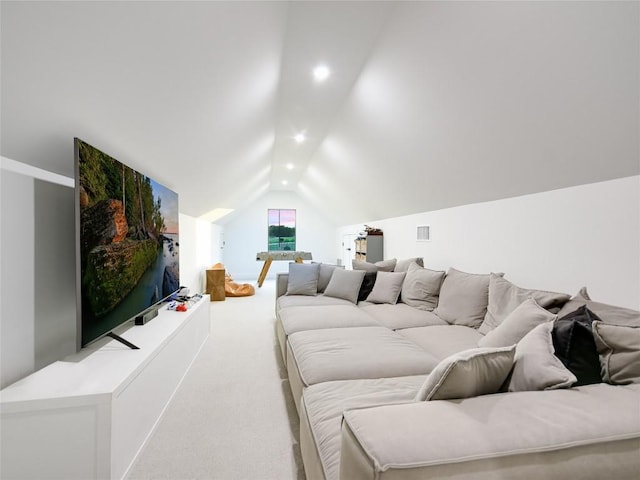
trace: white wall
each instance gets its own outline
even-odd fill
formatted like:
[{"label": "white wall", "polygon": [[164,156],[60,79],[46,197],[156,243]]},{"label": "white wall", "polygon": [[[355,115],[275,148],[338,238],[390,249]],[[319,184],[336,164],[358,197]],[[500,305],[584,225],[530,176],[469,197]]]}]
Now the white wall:
[{"label": "white wall", "polygon": [[75,244],[73,180],[57,175],[2,157],[0,173],[1,193],[0,207],[1,215],[0,336],[1,340],[0,361],[0,388],[13,382],[52,362],[76,352],[75,260]]},{"label": "white wall", "polygon": [[[591,297],[595,300],[640,310],[640,175],[615,180],[483,203],[462,206],[366,223],[384,230],[385,258],[423,256],[427,267],[444,270],[452,266],[465,271],[479,273],[501,270],[509,280],[522,287],[552,290],[574,294],[583,286],[587,286]],[[432,241],[418,243],[415,238],[417,225],[430,225]],[[341,233],[350,233],[363,227],[359,224],[341,227]]]},{"label": "white wall", "polygon": [[0,305],[0,335],[1,345],[0,370],[1,388],[34,371],[34,297],[33,286],[34,250],[33,218],[28,218],[22,214],[22,209],[12,207],[15,202],[21,204],[25,211],[33,211],[33,179],[17,174],[1,170],[1,217],[2,221],[1,242],[1,280],[0,287],[2,294]]},{"label": "white wall", "polygon": [[[227,271],[233,276],[234,280],[256,281],[264,262],[256,262],[256,253],[268,250],[268,234],[267,209],[296,209],[296,250],[311,252],[315,262],[336,263],[340,251],[336,245],[336,231],[338,227],[296,193],[289,191],[273,191],[265,194],[233,217],[224,226],[225,247],[224,252],[224,263]],[[274,278],[276,272],[288,271],[288,262],[279,261],[272,264],[267,278]]]},{"label": "white wall", "polygon": [[180,215],[180,285],[189,287],[192,294],[205,291],[205,272],[208,267],[221,260],[219,240],[221,236],[222,228],[206,221],[183,214]]}]

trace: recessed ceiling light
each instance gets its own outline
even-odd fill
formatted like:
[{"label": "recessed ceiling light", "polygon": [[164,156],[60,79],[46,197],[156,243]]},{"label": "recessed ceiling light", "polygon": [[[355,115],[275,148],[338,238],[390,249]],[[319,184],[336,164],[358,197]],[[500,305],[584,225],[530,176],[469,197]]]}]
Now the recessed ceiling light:
[{"label": "recessed ceiling light", "polygon": [[304,133],[299,133],[295,135],[294,138],[297,143],[301,143],[304,142],[306,137],[305,137]]},{"label": "recessed ceiling light", "polygon": [[282,180],[282,185],[287,185],[288,183],[288,181],[286,180]]},{"label": "recessed ceiling light", "polygon": [[325,81],[330,75],[330,71],[328,67],[325,65],[319,65],[315,67],[313,71],[313,75],[316,81],[321,82]]},{"label": "recessed ceiling light", "polygon": [[286,166],[287,169],[292,170],[294,167],[295,166],[291,163],[288,163]]}]

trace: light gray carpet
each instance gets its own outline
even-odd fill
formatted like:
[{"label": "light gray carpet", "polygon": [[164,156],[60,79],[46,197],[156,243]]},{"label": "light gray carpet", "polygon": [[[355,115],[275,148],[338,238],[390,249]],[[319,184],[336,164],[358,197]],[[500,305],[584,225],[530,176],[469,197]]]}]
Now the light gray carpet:
[{"label": "light gray carpet", "polygon": [[305,480],[298,444],[298,420],[275,336],[274,292],[275,282],[267,280],[253,297],[228,298],[223,302],[211,302],[211,335],[173,399],[153,436],[139,457],[127,478],[134,480],[163,479],[180,480],[192,479],[249,480]]}]

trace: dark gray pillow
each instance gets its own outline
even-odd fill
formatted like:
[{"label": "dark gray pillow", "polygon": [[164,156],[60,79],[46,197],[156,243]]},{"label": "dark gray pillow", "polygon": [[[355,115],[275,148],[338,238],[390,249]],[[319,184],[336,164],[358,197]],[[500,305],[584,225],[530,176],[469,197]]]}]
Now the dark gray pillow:
[{"label": "dark gray pillow", "polygon": [[598,383],[602,383],[601,367],[592,327],[593,323],[601,320],[584,305],[559,319],[555,323],[552,332],[552,337],[555,354],[563,363],[577,378],[576,386]]},{"label": "dark gray pillow", "polygon": [[310,295],[315,296],[317,292],[318,281],[320,268],[320,264],[308,264],[291,262],[289,265],[289,270],[288,283],[286,295]]},{"label": "dark gray pillow", "polygon": [[367,300],[366,299],[373,289],[377,276],[377,272],[365,272],[365,275],[359,291],[358,298],[358,302]]},{"label": "dark gray pillow", "polygon": [[355,304],[357,303],[359,290],[366,272],[363,271],[335,269],[325,290],[324,295],[326,296],[344,299],[350,301]]}]

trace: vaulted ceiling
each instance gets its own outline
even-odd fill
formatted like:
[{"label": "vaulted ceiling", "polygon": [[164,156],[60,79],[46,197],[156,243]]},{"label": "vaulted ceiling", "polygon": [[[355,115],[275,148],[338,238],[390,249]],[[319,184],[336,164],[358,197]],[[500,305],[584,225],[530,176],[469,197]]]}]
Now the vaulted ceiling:
[{"label": "vaulted ceiling", "polygon": [[[73,137],[78,137],[179,192],[182,213],[197,217],[216,209],[240,209],[270,190],[292,189],[342,225],[640,174],[639,146],[640,76],[639,2],[56,2],[1,2],[1,155],[73,177]],[[326,82],[315,82],[311,73],[322,62],[332,70]],[[307,139],[298,144],[293,136],[303,132]]]}]

